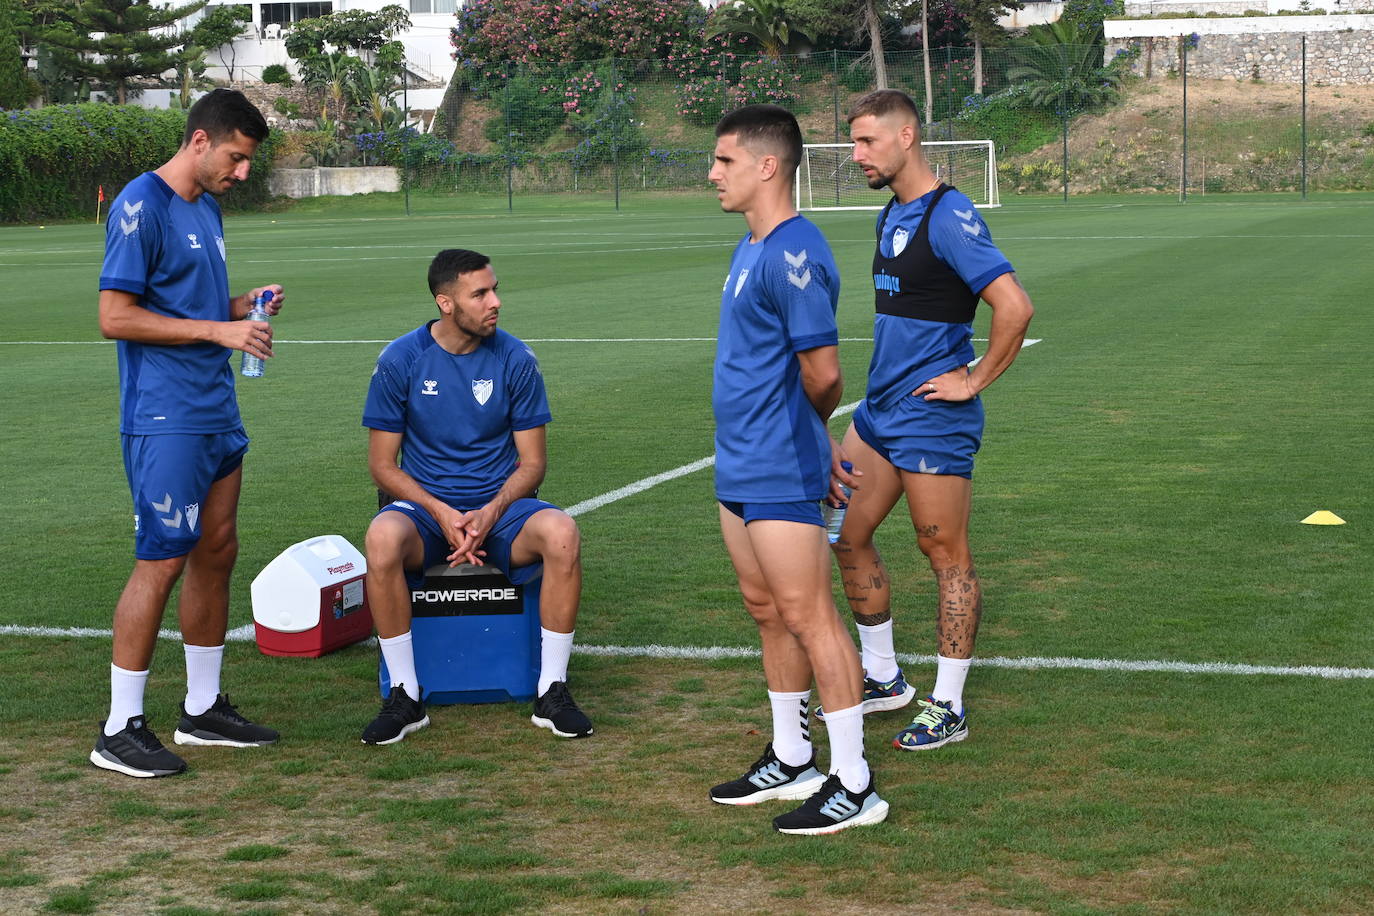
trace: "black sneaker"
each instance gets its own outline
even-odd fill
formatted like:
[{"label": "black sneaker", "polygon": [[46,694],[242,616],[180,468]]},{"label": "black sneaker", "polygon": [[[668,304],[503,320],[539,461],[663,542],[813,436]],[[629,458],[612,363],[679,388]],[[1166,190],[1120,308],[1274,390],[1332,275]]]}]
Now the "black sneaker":
[{"label": "black sneaker", "polygon": [[402,685],[393,687],[379,714],[364,730],[361,737],[362,743],[378,745],[397,743],[409,734],[424,728],[431,723],[425,711],[423,699],[414,700],[409,697]]},{"label": "black sneaker", "polygon": [[128,718],[125,728],[110,737],[104,734],[105,721],[100,723],[97,741],[89,757],[91,763],[98,767],[115,771],[134,777],[145,778],[172,775],[184,772],[187,768],[186,762],[166,748],[147,726],[143,715]]},{"label": "black sneaker", "polygon": [[774,753],[770,742],[766,747],[762,756],[740,778],[712,787],[710,797],[714,802],[730,805],[751,805],[774,799],[793,800],[807,798],[826,780],[816,768],[814,753],[811,760],[802,765],[792,766],[781,761]]},{"label": "black sneaker", "polygon": [[831,774],[819,790],[798,808],[774,819],[774,829],[785,834],[810,835],[830,834],[852,827],[879,823],[886,819],[890,806],[877,795],[872,777],[864,790],[856,793],[846,789],[837,774]]},{"label": "black sneaker", "polygon": [[535,700],[531,722],[540,727],[550,729],[555,735],[565,738],[581,738],[593,735],[593,727],[588,717],[582,712],[573,699],[565,682],[558,681],[551,684],[544,694]]},{"label": "black sneaker", "polygon": [[218,694],[214,703],[208,710],[197,716],[187,715],[183,704],[181,717],[173,739],[177,745],[244,747],[255,747],[275,743],[280,736],[275,730],[252,723],[242,716],[230,702],[227,694]]}]

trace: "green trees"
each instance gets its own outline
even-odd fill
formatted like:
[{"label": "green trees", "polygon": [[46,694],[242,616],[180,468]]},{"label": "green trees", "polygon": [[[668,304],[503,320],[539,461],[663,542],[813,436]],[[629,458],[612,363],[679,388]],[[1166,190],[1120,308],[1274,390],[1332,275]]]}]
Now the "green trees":
[{"label": "green trees", "polygon": [[1067,114],[1114,100],[1125,73],[1114,66],[1102,66],[1100,43],[1086,43],[1075,24],[1061,19],[1055,23],[1031,27],[1025,37],[1013,43],[1011,54],[1015,63],[1008,71],[1008,80],[1016,85],[1026,105]]},{"label": "green trees", "polygon": [[323,94],[322,118],[342,122],[361,109],[382,112],[398,88],[404,65],[404,46],[393,37],[410,26],[409,13],[394,3],[378,11],[350,10],[298,21],[286,37],[287,54],[297,61],[304,83]]},{"label": "green trees", "polygon": [[1008,41],[1006,30],[997,22],[1008,11],[1023,9],[1023,0],[954,0],[954,7],[964,21],[974,41],[974,71],[975,77],[974,92],[981,95],[983,91],[984,75],[982,52],[985,46],[1004,44]]},{"label": "green trees", "polygon": [[786,0],[736,0],[718,6],[712,16],[705,36],[711,38],[720,35],[740,34],[749,36],[757,41],[761,51],[766,56],[777,59],[793,48],[799,38],[814,43],[815,36],[807,32],[805,24],[789,21]]},{"label": "green trees", "polygon": [[66,12],[66,20],[58,23],[43,34],[43,41],[51,49],[54,63],[63,73],[89,80],[97,86],[113,92],[119,105],[127,101],[130,83],[134,78],[155,76],[177,68],[186,59],[185,38],[174,32],[158,33],[164,27],[174,25],[206,5],[207,0],[197,0],[178,6],[155,5],[149,0],[85,0]]},{"label": "green trees", "polygon": [[39,93],[39,87],[28,75],[20,51],[19,35],[17,30],[22,14],[13,4],[11,0],[0,0],[0,109],[22,108]]}]

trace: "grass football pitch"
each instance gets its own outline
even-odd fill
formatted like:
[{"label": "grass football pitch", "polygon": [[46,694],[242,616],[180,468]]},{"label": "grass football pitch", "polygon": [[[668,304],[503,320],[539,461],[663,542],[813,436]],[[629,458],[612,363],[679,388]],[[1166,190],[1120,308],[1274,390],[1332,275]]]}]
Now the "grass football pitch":
[{"label": "grass football pitch", "polygon": [[[819,839],[776,836],[768,822],[787,802],[735,810],[709,803],[706,788],[743,771],[768,739],[768,708],[758,659],[718,650],[757,647],[720,542],[709,467],[580,512],[586,577],[572,689],[598,728],[593,739],[564,743],[529,725],[527,706],[435,706],[432,726],[387,749],[361,746],[357,734],[378,708],[375,646],[359,645],[316,660],[262,657],[251,642],[230,643],[223,682],[246,713],[281,730],[280,745],[257,750],[183,749],[193,769],[183,778],[137,781],[91,767],[86,758],[108,698],[109,636],[33,635],[36,628],[104,630],[131,564],[130,504],[120,462],[115,347],[99,339],[95,305],[103,232],[92,223],[0,228],[3,559],[0,587],[0,911],[204,913],[1187,912],[1359,913],[1374,910],[1374,536],[1374,331],[1374,196],[1190,200],[1090,199],[1009,203],[984,215],[1038,308],[1028,348],[985,396],[989,423],[975,478],[972,540],[986,595],[978,658],[969,680],[970,739],[932,753],[902,754],[889,745],[903,712],[868,717],[867,752],[892,813],[885,824]],[[721,279],[744,224],[705,193],[626,200],[558,198],[418,200],[409,219],[395,197],[313,202],[280,213],[230,217],[226,230],[233,288],[280,281],[289,293],[265,378],[238,382],[249,435],[230,627],[251,623],[248,583],[286,545],[331,532],[359,544],[375,504],[359,416],[379,347],[434,316],[424,270],[439,247],[473,247],[490,255],[502,284],[502,326],[530,342],[541,360],[554,414],[545,498],[570,507],[711,455],[710,381]],[[845,280],[839,313],[847,405],[861,397],[871,345],[873,213],[818,213]],[[934,586],[900,506],[878,535],[893,578],[898,649],[918,690],[932,685]],[[149,723],[169,741],[184,680],[179,644],[160,640],[148,696]],[[1299,524],[1316,509],[1345,518],[1341,527]]]}]

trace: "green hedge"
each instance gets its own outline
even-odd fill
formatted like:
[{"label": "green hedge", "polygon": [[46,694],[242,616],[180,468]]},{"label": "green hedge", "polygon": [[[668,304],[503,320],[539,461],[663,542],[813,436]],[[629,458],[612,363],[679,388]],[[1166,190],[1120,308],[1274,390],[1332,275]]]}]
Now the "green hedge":
[{"label": "green hedge", "polygon": [[[24,222],[49,219],[90,217],[94,214],[98,186],[102,184],[109,202],[127,182],[143,172],[159,167],[177,151],[185,125],[186,112],[177,110],[147,110],[132,106],[91,103],[74,105],[56,105],[34,110],[0,111],[0,217],[2,222]],[[268,198],[268,180],[276,134],[259,147],[248,181],[220,199],[227,210],[256,207]]]}]

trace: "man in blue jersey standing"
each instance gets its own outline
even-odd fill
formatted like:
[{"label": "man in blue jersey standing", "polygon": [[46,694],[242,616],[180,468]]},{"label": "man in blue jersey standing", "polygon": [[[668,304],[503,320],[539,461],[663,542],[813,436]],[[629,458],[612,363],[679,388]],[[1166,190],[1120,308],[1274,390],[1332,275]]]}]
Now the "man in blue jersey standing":
[{"label": "man in blue jersey standing", "polygon": [[278,733],[244,719],[219,689],[227,623],[229,583],[238,548],[236,518],[247,440],[238,411],[229,351],[238,350],[263,358],[271,357],[272,326],[245,319],[256,296],[267,289],[275,294],[268,311],[275,315],[284,299],[280,285],[263,286],[234,297],[229,291],[222,218],[215,198],[247,178],[252,156],[269,130],[260,112],[238,91],[216,90],[203,97],[189,111],[181,148],[166,164],[129,182],[114,201],[107,224],[106,251],[100,278],[99,318],[102,335],[118,340],[123,456],[135,510],[135,566],[115,609],[110,709],[89,759],[97,766],[141,778],[184,772],[187,763],[165,747],[147,726],[142,702],[159,626],[173,585],[182,580],[178,609],[187,673],[187,691],[174,737],[177,744],[247,747],[273,743]]},{"label": "man in blue jersey standing", "polygon": [[362,423],[369,431],[369,468],[377,486],[394,500],[377,512],[366,534],[369,602],[393,687],[378,716],[361,732],[364,744],[391,744],[430,724],[417,676],[412,642],[409,576],[416,587],[425,568],[440,561],[486,563],[497,567],[516,585],[541,575],[541,668],[531,722],[567,739],[590,736],[594,728],[568,692],[567,675],[581,590],[580,535],[573,518],[536,495],[547,469],[546,425],[552,420],[539,364],[528,345],[497,327],[501,303],[489,258],[472,250],[441,250],[430,265],[427,282],[440,316],[389,344],[379,356],[370,384]]},{"label": "man in blue jersey standing", "polygon": [[[713,393],[716,426],[716,488],[722,532],[747,609],[759,628],[765,674],[772,711],[772,740],[744,775],[709,790],[713,802],[746,806],[773,799],[805,800],[801,806],[774,819],[774,829],[791,834],[825,834],[885,820],[889,805],[878,796],[864,753],[859,657],[832,599],[830,562],[819,500],[854,480],[842,469],[825,424],[843,393],[835,319],[840,279],[827,242],[818,229],[794,210],[792,189],[803,141],[794,115],[775,105],[750,105],[726,115],[716,126],[717,142],[710,176],[724,211],[743,214],[749,231],[736,247],[722,293]],[[828,777],[817,769],[808,724],[812,679],[829,714],[831,755]]]},{"label": "man in blue jersey standing", "polygon": [[[981,614],[981,591],[968,540],[972,473],[985,422],[979,393],[1001,375],[1017,356],[1033,313],[1033,305],[969,199],[937,178],[922,154],[917,107],[908,96],[896,90],[877,90],[857,100],[849,115],[854,157],[873,189],[890,188],[894,196],[879,216],[873,270],[876,310],[875,341],[866,394],[842,442],[863,483],[851,500],[835,550],[842,572],[846,594],[861,636],[865,712],[904,707],[915,694],[896,663],[892,632],[890,580],[872,539],[876,529],[905,493],[920,550],[928,558],[938,584],[936,682],[911,724],[897,733],[893,745],[902,750],[932,749],[965,738],[969,730],[962,697]],[[972,321],[979,299],[993,309],[987,350],[973,368]]]}]

